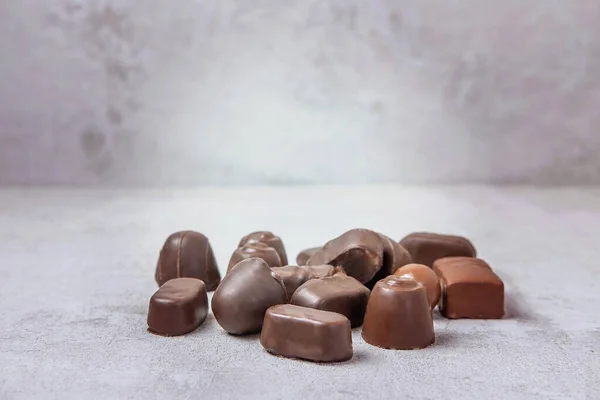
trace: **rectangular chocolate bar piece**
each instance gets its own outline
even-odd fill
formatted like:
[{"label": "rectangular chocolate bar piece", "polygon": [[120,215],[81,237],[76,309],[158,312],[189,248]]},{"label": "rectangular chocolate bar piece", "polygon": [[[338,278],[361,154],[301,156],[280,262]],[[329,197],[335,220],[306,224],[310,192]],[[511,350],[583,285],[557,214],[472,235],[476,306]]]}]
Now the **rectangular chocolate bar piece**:
[{"label": "rectangular chocolate bar piece", "polygon": [[434,261],[433,268],[440,280],[442,293],[439,305],[439,309],[442,315],[451,319],[467,318],[478,319],[498,319],[504,316],[504,284],[487,263],[481,259],[468,257],[448,257]]}]

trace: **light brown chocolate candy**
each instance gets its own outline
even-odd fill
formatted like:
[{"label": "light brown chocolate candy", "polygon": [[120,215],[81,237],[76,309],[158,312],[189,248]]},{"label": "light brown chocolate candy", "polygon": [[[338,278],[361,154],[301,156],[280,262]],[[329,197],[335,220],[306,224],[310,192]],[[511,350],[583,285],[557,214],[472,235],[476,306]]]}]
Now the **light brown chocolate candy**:
[{"label": "light brown chocolate candy", "polygon": [[441,287],[441,296],[439,307],[441,314],[447,318],[456,319],[461,318],[484,319],[498,319],[504,316],[504,285],[502,280],[497,276],[486,262],[480,259],[468,257],[450,257],[436,260],[434,264],[434,272],[439,276]]},{"label": "light brown chocolate candy", "polygon": [[282,281],[286,289],[288,300],[292,297],[295,291],[302,285],[309,280],[325,278],[326,277],[333,276],[335,272],[335,267],[328,265],[323,265],[321,266],[288,266],[272,268],[271,269]]},{"label": "light brown chocolate candy", "polygon": [[307,264],[308,259],[319,250],[322,248],[320,247],[316,247],[312,248],[309,248],[302,251],[297,255],[296,260],[299,266],[303,266]]},{"label": "light brown chocolate candy", "polygon": [[422,284],[412,279],[392,275],[378,282],[371,293],[363,323],[362,336],[367,343],[382,348],[407,350],[425,348],[435,341],[432,316],[426,291]]},{"label": "light brown chocolate candy", "polygon": [[441,290],[439,280],[435,272],[430,268],[422,264],[416,264],[412,263],[404,266],[398,269],[394,274],[394,275],[402,277],[409,277],[421,283],[426,288],[431,310],[433,310],[438,303],[441,294]]},{"label": "light brown chocolate candy", "polygon": [[228,267],[228,272],[235,266],[243,260],[251,258],[258,258],[262,259],[267,263],[269,267],[280,267],[282,266],[280,258],[276,250],[273,248],[261,242],[250,242],[234,251],[230,259]]},{"label": "light brown chocolate candy", "polygon": [[263,243],[272,248],[275,249],[279,256],[281,264],[282,266],[288,265],[288,261],[286,251],[282,239],[278,236],[269,231],[257,231],[249,234],[243,237],[240,241],[238,247],[241,247],[249,243],[255,242],[259,242]]}]

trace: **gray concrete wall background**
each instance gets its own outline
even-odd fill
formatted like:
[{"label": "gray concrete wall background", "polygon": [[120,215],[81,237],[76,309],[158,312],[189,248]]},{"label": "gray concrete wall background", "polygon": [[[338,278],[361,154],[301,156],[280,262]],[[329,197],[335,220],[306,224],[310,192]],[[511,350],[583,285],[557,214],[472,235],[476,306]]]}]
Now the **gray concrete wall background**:
[{"label": "gray concrete wall background", "polygon": [[0,2],[0,184],[58,183],[67,184],[240,184],[347,182],[483,182],[559,184],[600,183],[600,2],[582,0],[478,1],[354,0],[249,0],[159,1],[7,0]]}]

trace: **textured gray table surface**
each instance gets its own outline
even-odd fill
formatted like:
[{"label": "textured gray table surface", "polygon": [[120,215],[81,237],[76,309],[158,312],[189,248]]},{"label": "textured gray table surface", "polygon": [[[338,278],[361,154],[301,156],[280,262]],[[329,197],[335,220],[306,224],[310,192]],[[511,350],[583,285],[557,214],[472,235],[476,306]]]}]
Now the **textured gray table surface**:
[{"label": "textured gray table surface", "polygon": [[[600,189],[543,189],[476,187],[448,188],[352,187],[220,189],[138,191],[112,190],[0,189],[0,398],[110,399],[114,398],[233,399],[239,398],[286,399],[411,398],[420,399],[543,398],[598,399],[600,386],[600,263]],[[360,328],[353,333],[355,356],[349,363],[322,365],[273,357],[264,351],[255,336],[237,338],[224,333],[211,315],[202,327],[190,335],[174,338],[157,337],[146,332],[147,301],[156,288],[152,276],[159,248],[166,236],[174,230],[193,229],[206,233],[212,241],[222,272],[240,236],[257,229],[271,229],[283,237],[292,259],[301,248],[315,246],[353,226],[376,229],[398,239],[412,230],[428,230],[463,234],[473,239],[480,253],[506,282],[506,319],[497,321],[446,320],[435,313],[436,344],[421,351],[388,351],[369,346],[360,338]]]}]

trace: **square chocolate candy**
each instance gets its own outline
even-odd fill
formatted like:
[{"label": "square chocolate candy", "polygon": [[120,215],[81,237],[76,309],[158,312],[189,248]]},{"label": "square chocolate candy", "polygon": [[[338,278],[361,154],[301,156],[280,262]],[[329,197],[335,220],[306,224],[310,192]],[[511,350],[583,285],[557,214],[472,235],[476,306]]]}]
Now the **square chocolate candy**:
[{"label": "square chocolate candy", "polygon": [[487,263],[481,259],[468,257],[447,257],[435,261],[433,267],[440,280],[442,293],[439,305],[440,313],[447,318],[454,319],[464,318],[481,319],[498,319],[504,316],[504,284]]}]

